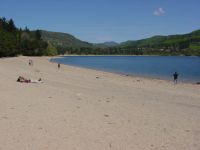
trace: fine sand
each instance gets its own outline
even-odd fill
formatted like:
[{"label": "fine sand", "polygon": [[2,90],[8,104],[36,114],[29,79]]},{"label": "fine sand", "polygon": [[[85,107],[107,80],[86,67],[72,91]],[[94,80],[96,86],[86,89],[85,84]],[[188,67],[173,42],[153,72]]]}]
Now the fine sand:
[{"label": "fine sand", "polygon": [[[129,77],[121,75],[92,70],[61,65],[61,67],[58,71],[57,64],[49,62],[49,57],[18,57],[0,59],[0,150],[200,150],[200,85],[184,84],[174,85],[172,82],[134,77]],[[42,78],[45,83],[20,83],[16,82],[18,76],[34,79]],[[28,65],[28,59],[33,59],[33,66]]]}]

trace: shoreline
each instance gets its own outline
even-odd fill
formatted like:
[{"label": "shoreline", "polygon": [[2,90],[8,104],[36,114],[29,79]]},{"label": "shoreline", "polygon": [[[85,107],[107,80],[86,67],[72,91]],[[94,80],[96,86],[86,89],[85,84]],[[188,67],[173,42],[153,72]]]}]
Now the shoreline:
[{"label": "shoreline", "polygon": [[88,54],[90,55],[82,54],[84,55],[74,54],[63,54],[65,55],[61,55],[54,56],[52,57],[57,57],[58,56],[58,57],[62,56],[60,57],[65,56],[158,56],[163,57],[161,56],[166,57],[200,57],[200,56],[196,55],[114,55],[116,54],[112,55],[106,55],[108,54],[102,55],[94,55]]},{"label": "shoreline", "polygon": [[[80,68],[92,70],[105,72],[106,73],[110,73],[119,75],[124,76],[136,78],[143,78],[149,80],[147,79],[152,80],[156,80],[160,81],[159,80],[173,83],[173,78],[172,76],[171,80],[165,77],[166,78],[162,77],[164,78],[160,77],[156,77],[145,75],[140,75],[132,74],[122,73],[111,71],[99,70],[94,68],[86,67],[79,66],[77,65],[78,66],[74,65],[60,63],[63,65],[75,67]],[[183,79],[185,80],[180,80],[179,79],[178,84],[186,84],[199,85],[200,81],[198,81]],[[58,63],[55,61],[50,59],[55,59],[64,57],[66,56],[66,57],[70,56],[74,57],[79,56],[83,56],[81,55],[66,55],[64,56],[56,56],[49,59],[49,61],[53,63]],[[96,55],[91,55],[91,57],[94,56]],[[102,55],[97,55],[100,56],[104,56]],[[109,56],[113,56],[111,55],[106,55]],[[122,56],[124,55],[120,55],[118,56]],[[86,54],[85,56],[87,56]]]},{"label": "shoreline", "polygon": [[[146,149],[191,150],[195,150],[200,148],[199,138],[200,140],[200,118],[199,120],[200,112],[200,89],[198,85],[188,84],[174,84],[166,81],[136,77],[128,77],[117,74],[70,66],[63,64],[59,70],[56,64],[49,61],[50,57],[27,57],[21,56],[16,58],[0,59],[0,66],[1,70],[0,75],[0,92],[1,96],[0,101],[0,144],[2,149],[7,150],[44,149],[53,150],[57,149],[62,150],[70,149],[83,150],[98,150],[123,149],[127,150],[140,149]],[[42,78],[43,83],[20,83],[15,81],[19,75],[27,78],[34,79]],[[28,59],[33,60],[33,66],[28,65]]]}]

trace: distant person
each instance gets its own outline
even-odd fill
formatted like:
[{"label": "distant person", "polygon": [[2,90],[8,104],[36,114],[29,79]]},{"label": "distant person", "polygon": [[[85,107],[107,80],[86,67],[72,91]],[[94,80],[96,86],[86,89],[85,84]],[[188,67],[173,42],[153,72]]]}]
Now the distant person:
[{"label": "distant person", "polygon": [[176,72],[173,74],[174,80],[174,84],[177,84],[177,82],[179,74]]},{"label": "distant person", "polygon": [[60,63],[58,63],[58,69],[60,69]]},{"label": "distant person", "polygon": [[29,63],[28,63],[30,67],[31,65],[31,60],[29,58]]},{"label": "distant person", "polygon": [[28,62],[29,66],[33,66],[33,62],[30,58],[29,60],[29,64]]}]

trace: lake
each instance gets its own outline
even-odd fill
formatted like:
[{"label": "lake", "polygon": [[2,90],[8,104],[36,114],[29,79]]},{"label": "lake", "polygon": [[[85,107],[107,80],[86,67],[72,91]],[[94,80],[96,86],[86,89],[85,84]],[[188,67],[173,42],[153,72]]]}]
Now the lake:
[{"label": "lake", "polygon": [[52,61],[59,63],[64,64],[81,67],[110,72],[128,75],[147,77],[160,79],[171,80],[172,80],[172,76],[174,72],[178,72],[179,76],[179,81],[184,82],[190,82],[194,83],[196,82],[200,82],[200,57],[173,56],[63,56],[65,57],[57,58],[53,59]]}]

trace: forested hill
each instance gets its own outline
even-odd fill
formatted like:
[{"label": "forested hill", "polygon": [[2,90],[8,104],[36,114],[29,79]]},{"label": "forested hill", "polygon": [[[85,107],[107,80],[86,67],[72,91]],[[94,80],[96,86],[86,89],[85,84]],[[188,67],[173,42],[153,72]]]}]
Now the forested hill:
[{"label": "forested hill", "polygon": [[63,33],[44,31],[41,30],[42,35],[42,39],[48,42],[49,42],[57,48],[59,54],[83,54],[89,55],[87,54],[102,55],[191,55],[200,56],[200,30],[194,31],[188,34],[178,35],[160,36],[156,36],[149,38],[136,41],[129,41],[119,44],[112,42],[105,43],[99,44],[93,44],[86,42],[84,42],[80,40],[69,34]]},{"label": "forested hill", "polygon": [[94,45],[87,42],[82,41],[69,34],[65,33],[55,32],[40,30],[42,35],[42,39],[45,41],[49,42],[50,43],[56,47],[91,47]]},{"label": "forested hill", "polygon": [[143,53],[150,54],[154,53],[161,54],[165,54],[170,55],[174,54],[193,55],[200,55],[200,30],[196,30],[188,34],[178,35],[160,36],[156,36],[149,38],[136,41],[129,41],[122,43],[121,43],[120,47],[123,49],[132,49],[139,50]]},{"label": "forested hill", "polygon": [[17,28],[15,25],[14,21],[11,19],[7,20],[7,19],[3,17],[2,19],[0,16],[0,57],[4,57],[22,55],[36,56],[49,55],[57,55],[57,51],[56,48],[51,45],[52,44],[46,42],[41,39],[41,35],[40,30],[32,31],[31,31],[26,27],[25,29]]}]

